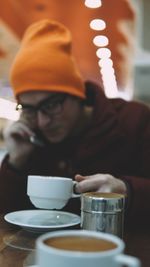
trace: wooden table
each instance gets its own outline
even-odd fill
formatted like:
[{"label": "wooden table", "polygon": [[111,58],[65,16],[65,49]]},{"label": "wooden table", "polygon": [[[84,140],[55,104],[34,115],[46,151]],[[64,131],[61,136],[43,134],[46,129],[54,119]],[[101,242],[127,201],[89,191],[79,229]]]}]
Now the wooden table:
[{"label": "wooden table", "polygon": [[35,245],[35,241],[38,236],[38,234],[31,233],[24,230],[19,227],[12,225],[8,223],[4,220],[3,215],[0,215],[0,267],[23,267],[34,264]]},{"label": "wooden table", "polygon": [[[24,230],[18,227],[16,227],[4,221],[3,216],[4,215],[0,215],[0,267],[26,267],[35,263],[35,241],[38,236],[38,234],[31,233]],[[124,238],[126,245],[126,253],[130,255],[138,257],[142,262],[142,267],[150,267],[150,231],[144,230],[140,231],[136,230],[125,231]]]}]

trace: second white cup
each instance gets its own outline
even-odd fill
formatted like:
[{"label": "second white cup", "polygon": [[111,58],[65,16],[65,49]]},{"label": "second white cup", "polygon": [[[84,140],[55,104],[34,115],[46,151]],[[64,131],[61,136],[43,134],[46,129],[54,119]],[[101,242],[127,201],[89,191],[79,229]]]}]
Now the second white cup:
[{"label": "second white cup", "polygon": [[136,258],[128,255],[123,254],[124,249],[125,245],[123,241],[119,238],[113,235],[99,232],[83,230],[64,230],[58,231],[50,232],[40,236],[37,240],[36,245],[36,262],[38,267],[86,267],[124,267],[122,266],[131,267],[141,267],[140,261]]},{"label": "second white cup", "polygon": [[27,187],[27,195],[29,196],[30,200],[35,207],[43,209],[61,209],[66,205],[70,198],[76,197],[80,197],[80,195],[74,193],[74,186],[76,182],[74,181],[70,178],[63,177],[47,176],[30,175],[28,176]]}]

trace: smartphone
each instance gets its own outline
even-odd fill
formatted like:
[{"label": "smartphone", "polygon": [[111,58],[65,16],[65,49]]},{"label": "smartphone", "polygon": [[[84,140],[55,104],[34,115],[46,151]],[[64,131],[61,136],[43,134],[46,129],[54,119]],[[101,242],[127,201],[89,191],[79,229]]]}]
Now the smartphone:
[{"label": "smartphone", "polygon": [[41,147],[45,146],[45,142],[39,137],[35,134],[36,135],[32,135],[29,137],[29,141],[33,144]]}]

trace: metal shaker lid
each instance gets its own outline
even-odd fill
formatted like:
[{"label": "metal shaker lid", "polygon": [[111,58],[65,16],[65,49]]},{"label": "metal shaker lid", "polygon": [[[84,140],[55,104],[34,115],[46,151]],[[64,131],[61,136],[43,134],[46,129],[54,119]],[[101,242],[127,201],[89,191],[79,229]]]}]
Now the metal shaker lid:
[{"label": "metal shaker lid", "polygon": [[91,212],[116,212],[121,211],[124,209],[125,201],[125,195],[116,193],[107,193],[93,192],[89,192],[87,193],[83,193],[81,197],[81,209],[82,211]]}]

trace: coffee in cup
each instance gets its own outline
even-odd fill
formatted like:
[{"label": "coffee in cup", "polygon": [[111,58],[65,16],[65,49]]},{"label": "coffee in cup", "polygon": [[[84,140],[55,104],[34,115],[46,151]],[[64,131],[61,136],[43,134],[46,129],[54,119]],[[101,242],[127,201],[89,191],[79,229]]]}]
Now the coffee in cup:
[{"label": "coffee in cup", "polygon": [[61,237],[57,237],[49,238],[44,241],[44,243],[48,246],[58,249],[70,251],[91,252],[95,252],[111,250],[116,248],[117,246],[114,242],[103,239],[98,239],[93,237],[75,236],[63,236]]}]

